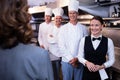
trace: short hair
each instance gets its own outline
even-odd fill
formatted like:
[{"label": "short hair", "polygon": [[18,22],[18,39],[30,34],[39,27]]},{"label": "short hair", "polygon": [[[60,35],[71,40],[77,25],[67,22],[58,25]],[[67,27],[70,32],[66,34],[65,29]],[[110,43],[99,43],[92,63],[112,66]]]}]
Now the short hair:
[{"label": "short hair", "polygon": [[98,20],[101,24],[104,24],[104,19],[103,21],[102,17],[98,16],[94,16],[91,20],[96,19],[94,20]]},{"label": "short hair", "polygon": [[11,48],[15,47],[18,43],[23,43],[25,44],[30,43],[31,39],[33,36],[33,32],[31,27],[30,24],[31,15],[28,12],[28,7],[27,0],[0,0],[0,48],[7,49],[7,48]]}]

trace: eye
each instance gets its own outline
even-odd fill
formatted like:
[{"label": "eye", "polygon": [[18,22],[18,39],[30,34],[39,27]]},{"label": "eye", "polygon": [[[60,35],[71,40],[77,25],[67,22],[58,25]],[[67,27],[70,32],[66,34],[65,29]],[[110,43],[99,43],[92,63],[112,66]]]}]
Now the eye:
[{"label": "eye", "polygon": [[94,26],[97,27],[101,25],[99,24],[90,24],[90,26]]}]

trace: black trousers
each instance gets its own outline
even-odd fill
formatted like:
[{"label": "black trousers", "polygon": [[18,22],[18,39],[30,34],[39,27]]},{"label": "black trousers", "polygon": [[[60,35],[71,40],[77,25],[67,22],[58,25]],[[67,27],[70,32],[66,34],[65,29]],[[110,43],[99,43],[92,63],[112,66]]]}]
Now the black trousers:
[{"label": "black trousers", "polygon": [[52,64],[54,76],[54,80],[60,80],[60,69],[61,65],[60,62],[62,61],[58,60],[54,60],[56,61],[52,61]]}]

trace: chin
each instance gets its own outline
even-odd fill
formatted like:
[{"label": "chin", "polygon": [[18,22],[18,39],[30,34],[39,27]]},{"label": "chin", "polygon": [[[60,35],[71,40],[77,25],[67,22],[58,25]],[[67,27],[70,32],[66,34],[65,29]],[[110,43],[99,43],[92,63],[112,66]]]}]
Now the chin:
[{"label": "chin", "polygon": [[95,33],[91,33],[94,35],[98,35],[98,33],[94,32]]}]

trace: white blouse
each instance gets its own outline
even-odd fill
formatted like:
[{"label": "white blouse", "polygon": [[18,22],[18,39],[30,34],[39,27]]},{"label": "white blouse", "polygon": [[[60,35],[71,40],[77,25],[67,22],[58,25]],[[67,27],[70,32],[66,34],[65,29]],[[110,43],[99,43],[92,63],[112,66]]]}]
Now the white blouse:
[{"label": "white blouse", "polygon": [[[111,66],[112,66],[115,61],[114,47],[113,41],[109,38],[108,39],[108,47],[107,56],[107,60],[104,64],[105,68],[107,68]],[[85,65],[86,60],[87,61],[84,57],[84,48],[85,38],[86,37],[82,38],[79,46],[78,59],[81,63]],[[96,49],[100,43],[100,40],[94,40],[96,41],[92,41],[92,42],[94,49]],[[93,36],[94,37],[93,35],[91,38],[91,40]],[[99,36],[102,37],[102,35]]]}]

